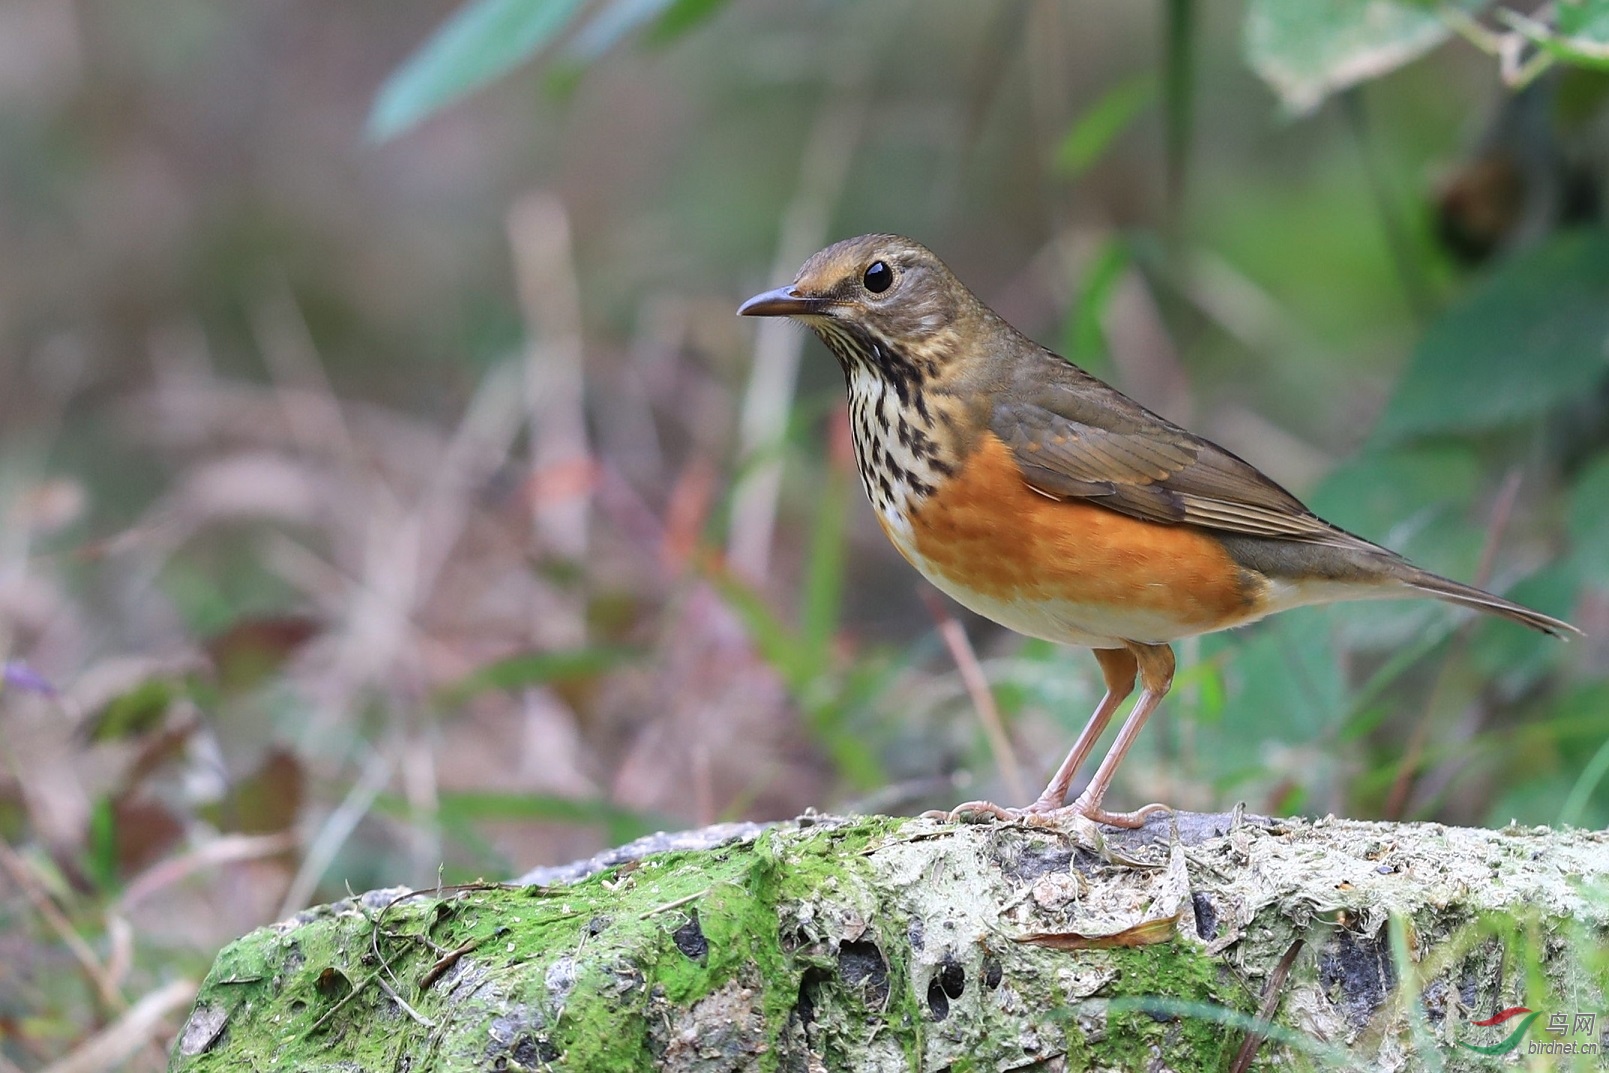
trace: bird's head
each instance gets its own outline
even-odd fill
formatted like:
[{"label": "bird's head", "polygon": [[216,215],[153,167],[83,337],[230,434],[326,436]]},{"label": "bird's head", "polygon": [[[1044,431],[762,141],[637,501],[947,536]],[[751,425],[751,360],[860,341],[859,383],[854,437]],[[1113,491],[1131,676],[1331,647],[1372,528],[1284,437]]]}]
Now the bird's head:
[{"label": "bird's head", "polygon": [[946,356],[958,353],[954,343],[958,329],[983,308],[938,257],[920,243],[896,235],[875,234],[844,240],[822,250],[807,260],[791,284],[752,297],[739,308],[740,315],[793,317],[813,329],[848,368],[860,361],[882,368],[889,359],[939,370]]}]

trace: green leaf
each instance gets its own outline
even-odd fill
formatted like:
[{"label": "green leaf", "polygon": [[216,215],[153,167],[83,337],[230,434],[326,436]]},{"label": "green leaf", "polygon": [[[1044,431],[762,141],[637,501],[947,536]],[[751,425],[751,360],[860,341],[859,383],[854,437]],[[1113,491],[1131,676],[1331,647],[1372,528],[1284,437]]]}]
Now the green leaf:
[{"label": "green leaf", "polygon": [[672,0],[669,6],[659,18],[648,35],[649,41],[654,44],[663,44],[673,40],[710,18],[726,5],[729,0]]},{"label": "green leaf", "polygon": [[[572,825],[600,825],[607,829],[610,845],[628,841],[664,828],[669,821],[663,817],[624,808],[604,799],[578,799],[546,794],[532,794],[491,791],[448,791],[440,795],[438,818],[445,826],[462,827],[477,823],[500,821],[538,822]],[[403,802],[397,801],[397,807],[405,807]]]},{"label": "green leaf", "polygon": [[1602,791],[1609,765],[1609,752],[1601,731],[1605,712],[1609,710],[1609,684],[1595,679],[1577,684],[1550,705],[1548,718],[1492,740],[1503,751],[1499,763],[1514,775],[1512,784],[1485,817],[1491,827],[1516,818],[1522,822],[1576,824],[1599,829],[1609,818],[1609,795]]},{"label": "green leaf", "polygon": [[563,49],[564,59],[583,64],[596,60],[629,34],[659,16],[670,6],[673,0],[618,0],[602,9],[582,26]]},{"label": "green leaf", "polygon": [[90,741],[111,741],[129,738],[154,730],[166,716],[170,706],[185,695],[185,684],[177,679],[150,678],[107,702],[89,723],[87,736]]},{"label": "green leaf", "polygon": [[95,801],[91,812],[87,852],[83,859],[92,877],[96,890],[105,894],[117,890],[118,864],[117,829],[115,803],[112,798],[106,797]]},{"label": "green leaf", "polygon": [[836,467],[830,473],[825,490],[820,500],[812,533],[801,601],[801,635],[803,657],[812,665],[812,675],[826,674],[830,667],[832,641],[838,630],[847,546],[846,529],[851,497],[855,492],[846,470]]},{"label": "green leaf", "polygon": [[1599,456],[1578,476],[1571,494],[1568,515],[1568,530],[1575,547],[1572,559],[1584,578],[1609,589],[1609,523],[1609,452]]},{"label": "green leaf", "polygon": [[[1433,5],[1402,0],[1250,0],[1243,29],[1243,51],[1249,66],[1277,92],[1288,109],[1296,113],[1309,113],[1331,94],[1388,73],[1408,63],[1446,40],[1452,33]],[[1457,0],[1456,8],[1479,6],[1471,0]]]},{"label": "green leaf", "polygon": [[1106,151],[1112,143],[1156,98],[1157,88],[1155,78],[1148,74],[1131,77],[1115,85],[1094,102],[1074,124],[1063,138],[1055,153],[1054,166],[1059,173],[1075,178],[1089,169]]},{"label": "green leaf", "polygon": [[1194,128],[1195,62],[1198,34],[1195,29],[1197,18],[1197,0],[1169,0],[1165,5],[1165,39],[1163,69],[1163,81],[1165,142],[1164,146],[1165,180],[1169,218],[1177,223],[1182,209],[1189,167],[1191,136]]},{"label": "green leaf", "polygon": [[[1347,689],[1332,632],[1333,616],[1318,609],[1300,609],[1285,613],[1243,633],[1202,638],[1203,658],[1214,659],[1227,650],[1224,675],[1229,696],[1224,731],[1243,741],[1311,742],[1336,731],[1349,709]],[[1260,762],[1254,750],[1221,759],[1225,772]]]},{"label": "green leaf", "polygon": [[1465,508],[1472,502],[1481,482],[1481,470],[1473,452],[1460,444],[1449,444],[1362,454],[1332,472],[1310,499],[1315,512],[1350,530],[1377,541],[1386,540],[1395,526],[1431,511]]},{"label": "green leaf", "polygon": [[436,695],[437,704],[443,707],[455,707],[482,693],[495,690],[511,690],[593,677],[605,673],[641,656],[640,650],[620,647],[595,647],[566,651],[524,653],[493,662],[442,688]]},{"label": "green leaf", "polygon": [[645,38],[652,44],[659,45],[669,43],[716,13],[728,0],[618,0],[605,6],[586,22],[568,41],[547,74],[548,89],[561,97],[574,89],[588,65],[603,55],[630,34],[651,23]]},{"label": "green leaf", "polygon": [[804,651],[805,647],[799,635],[772,610],[757,590],[730,572],[718,568],[710,571],[707,576],[718,592],[742,622],[749,638],[762,658],[778,672],[793,697],[803,704],[815,679],[815,665]]},{"label": "green leaf", "polygon": [[[1534,683],[1553,667],[1570,657],[1571,644],[1510,623],[1486,617],[1471,647],[1472,659],[1489,680],[1506,682],[1511,695]],[[1501,595],[1526,606],[1568,619],[1576,596],[1577,580],[1576,573],[1564,564],[1553,564],[1507,588]]]},{"label": "green leaf", "polygon": [[[1609,776],[1609,740],[1605,740],[1597,748],[1575,781],[1564,803],[1561,807],[1556,822],[1560,826],[1582,824],[1583,819],[1587,817],[1589,805],[1596,798],[1599,803],[1595,810],[1597,814],[1586,821],[1595,829],[1601,826],[1601,819],[1607,810],[1602,805],[1603,798],[1595,793]],[[1601,713],[1606,709],[1600,705],[1597,712]]]},{"label": "green leaf", "polygon": [[[666,828],[676,821],[664,816],[628,809],[602,798],[570,798],[551,794],[490,791],[448,791],[441,792],[432,821],[440,823],[458,855],[467,849],[486,859],[497,858],[497,850],[479,834],[482,825],[504,822],[535,823],[601,828],[607,844],[617,845]],[[380,814],[405,819],[414,816],[414,806],[401,795],[381,794],[374,803]],[[486,874],[480,869],[467,873],[466,878]],[[499,862],[495,867],[505,871],[507,862]]]},{"label": "green leaf", "polygon": [[1560,0],[1555,6],[1555,19],[1560,34],[1570,37],[1584,39],[1599,44],[1609,42],[1609,0]]},{"label": "green leaf", "polygon": [[1431,326],[1419,344],[1374,434],[1378,443],[1425,433],[1475,432],[1539,416],[1553,408],[1591,392],[1609,370],[1609,234],[1595,229],[1561,234],[1536,248],[1507,261]]},{"label": "green leaf", "polygon": [[1105,316],[1116,288],[1130,265],[1132,257],[1128,243],[1118,235],[1108,239],[1086,269],[1077,300],[1067,319],[1063,337],[1064,352],[1070,361],[1098,372],[1108,365],[1108,351],[1104,329]]},{"label": "green leaf", "polygon": [[390,75],[378,93],[367,123],[369,136],[377,140],[392,138],[460,97],[484,85],[536,53],[564,27],[581,5],[582,0],[471,0],[439,27],[432,37]]},{"label": "green leaf", "polygon": [[1609,3],[1604,0],[1562,0],[1556,5],[1554,28],[1504,8],[1498,12],[1503,21],[1553,57],[1571,64],[1609,71]]},{"label": "green leaf", "polygon": [[[1479,562],[1483,539],[1481,528],[1470,518],[1470,509],[1483,482],[1483,473],[1473,448],[1455,442],[1363,454],[1331,473],[1309,501],[1316,512],[1342,527],[1399,552],[1425,568],[1457,578],[1467,578]],[[1452,617],[1444,606],[1430,600],[1366,601],[1336,610],[1336,639],[1344,644],[1374,651],[1411,647],[1450,628]]]}]

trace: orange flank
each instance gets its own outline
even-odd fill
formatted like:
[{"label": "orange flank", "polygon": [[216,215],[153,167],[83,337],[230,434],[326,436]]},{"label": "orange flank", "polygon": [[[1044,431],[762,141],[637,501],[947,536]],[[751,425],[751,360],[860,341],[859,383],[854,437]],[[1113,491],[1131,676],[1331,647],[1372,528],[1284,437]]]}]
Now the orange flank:
[{"label": "orange flank", "polygon": [[1052,500],[1030,488],[1007,447],[992,433],[984,433],[953,477],[920,505],[911,518],[913,563],[969,606],[963,592],[973,594],[990,604],[1058,603],[1073,608],[1112,608],[1097,621],[1068,622],[1069,632],[1108,634],[1108,619],[1151,619],[1175,638],[1216,630],[1261,617],[1266,581],[1232,561],[1220,542],[1199,528],[1146,522],[1084,501]]}]

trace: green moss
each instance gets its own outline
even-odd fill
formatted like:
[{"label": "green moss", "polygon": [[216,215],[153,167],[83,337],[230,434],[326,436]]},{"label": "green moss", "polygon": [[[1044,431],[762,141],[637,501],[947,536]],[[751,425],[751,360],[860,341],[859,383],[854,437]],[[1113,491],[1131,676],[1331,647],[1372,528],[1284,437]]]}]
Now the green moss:
[{"label": "green moss", "polygon": [[[1058,951],[1012,938],[1031,931],[998,914],[1012,898],[1039,897],[1017,869],[1055,861],[1067,844],[1054,833],[1011,828],[942,830],[875,818],[772,830],[752,844],[650,857],[564,888],[475,888],[414,895],[389,905],[382,894],[332,907],[293,925],[259,931],[224,950],[208,978],[173,1070],[394,1070],[404,1058],[417,1070],[521,1069],[636,1070],[665,1064],[753,1064],[774,1071],[808,1042],[828,1067],[1010,1069],[1065,1053],[1070,1067],[1147,1068],[1159,1052],[1210,1069],[1223,1067],[1260,998],[1227,963],[1186,938],[1135,949]],[[1390,832],[1399,844],[1420,836],[1425,848],[1396,851],[1417,862],[1422,894],[1393,919],[1412,924],[1393,965],[1406,995],[1422,997],[1427,1014],[1407,1014],[1416,1048],[1461,1035],[1444,1002],[1470,979],[1485,981],[1476,1002],[1583,1003],[1605,991],[1609,957],[1567,952],[1602,943],[1600,903],[1582,902],[1579,924],[1508,910],[1485,914],[1459,900],[1480,888],[1466,879],[1439,886],[1423,862],[1453,861],[1479,879],[1499,865],[1557,885],[1558,863],[1538,864],[1530,844],[1467,833],[1401,828]],[[1289,833],[1255,833],[1205,849],[1206,867],[1191,876],[1218,897],[1260,906],[1239,940],[1235,962],[1266,973],[1300,933],[1321,965],[1335,956],[1329,930],[1352,927],[1362,902],[1291,918],[1265,889],[1286,868],[1293,888],[1314,881],[1326,896],[1357,898],[1337,877],[1401,899],[1397,873],[1382,873],[1368,856],[1352,868],[1352,845],[1375,828],[1336,831],[1327,825]],[[1306,959],[1285,985],[1322,1014],[1336,997]],[[1550,840],[1551,853],[1585,875],[1597,866],[1597,835]],[[1115,881],[1119,903],[1133,897],[1136,877],[1097,866],[1085,874],[1095,890]],[[1247,851],[1261,854],[1255,889],[1236,870]],[[1066,922],[1054,902],[1029,914],[1051,926]],[[1446,850],[1455,835],[1476,848]],[[1284,1053],[1309,1052],[1288,1037]]]},{"label": "green moss", "polygon": [[[806,971],[835,969],[832,950],[787,946],[807,938],[778,911],[823,889],[842,889],[870,876],[862,851],[900,828],[901,821],[878,818],[850,825],[769,832],[756,844],[703,853],[667,852],[563,888],[480,888],[409,897],[388,907],[346,903],[294,928],[258,930],[225,949],[203,987],[199,1004],[228,1011],[227,1038],[196,1056],[176,1055],[175,1070],[196,1071],[347,1062],[364,1069],[390,1069],[400,1054],[428,1051],[445,1067],[481,1065],[494,1050],[589,1070],[638,1070],[653,1058],[656,1009],[688,1010],[735,981],[752,981],[770,1048],[763,1065],[771,1069]],[[878,922],[868,934],[890,965],[885,1008],[865,1011],[866,1020],[907,1022],[916,1012],[896,933],[881,934],[896,922]],[[490,1039],[437,1034],[400,1007],[381,982],[430,1023],[473,1024],[477,1006],[494,1028]],[[460,963],[431,977],[432,968],[453,950]],[[846,1037],[859,1038],[861,1026],[845,1025]],[[691,952],[677,947],[678,928]]]},{"label": "green moss", "polygon": [[[769,830],[752,845],[655,855],[563,888],[479,888],[412,896],[388,907],[346,903],[299,927],[255,932],[222,952],[198,1002],[228,1011],[228,1036],[203,1054],[175,1057],[177,1073],[249,1068],[390,1070],[406,1053],[419,1069],[536,1068],[618,1071],[647,1069],[690,1036],[720,1025],[760,1055],[760,1069],[777,1070],[784,1052],[799,1046],[801,988],[810,997],[811,1036],[829,1067],[841,1067],[873,1045],[911,1069],[968,1039],[953,1070],[1000,1068],[1053,1053],[1113,1068],[1144,1067],[1152,1049],[1227,1057],[1223,1029],[1206,1019],[1110,1004],[1152,998],[1251,1011],[1255,1001],[1232,974],[1189,942],[1054,956],[1103,979],[1093,998],[1068,1006],[1066,983],[1043,969],[1044,951],[1010,942],[953,948],[968,963],[965,996],[936,1014],[928,990],[929,963],[914,964],[911,933],[929,902],[887,898],[884,847],[898,848],[906,821],[874,818],[851,823]],[[985,954],[1003,969],[1016,1014],[1008,1014],[978,974]],[[852,942],[876,946],[885,978],[857,978],[851,963],[877,966],[879,958]],[[1024,1008],[1039,1043],[995,1025],[1022,1020]],[[928,899],[952,897],[937,876],[918,885]],[[967,853],[994,854],[1001,843],[969,837]],[[459,961],[448,970],[432,972],[454,950]],[[404,1011],[381,981],[417,1013]],[[953,904],[972,904],[958,888]]]},{"label": "green moss", "polygon": [[[1165,998],[1171,1003],[1193,1003],[1232,1009],[1249,1014],[1256,1012],[1256,999],[1215,961],[1180,943],[1174,943],[1166,953],[1151,947],[1110,951],[1110,957],[1119,974],[1109,987],[1111,996],[1133,999]],[[1214,1022],[1192,1016],[1137,1011],[1114,1014],[1109,1021],[1105,1040],[1091,1052],[1103,1062],[1126,1068],[1141,1068],[1151,1045],[1165,1043],[1168,1053],[1186,1053],[1203,1058],[1217,1056],[1203,1068],[1226,1067],[1240,1038]],[[1188,1040],[1181,1050],[1177,1036]]]}]

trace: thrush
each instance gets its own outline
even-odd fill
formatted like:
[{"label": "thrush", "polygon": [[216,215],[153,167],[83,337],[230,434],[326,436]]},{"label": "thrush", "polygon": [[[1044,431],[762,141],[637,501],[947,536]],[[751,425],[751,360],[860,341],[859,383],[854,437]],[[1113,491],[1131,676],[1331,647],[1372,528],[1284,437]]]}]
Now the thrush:
[{"label": "thrush", "polygon": [[[840,241],[809,258],[790,285],[754,296],[739,308],[741,315],[791,317],[809,327],[837,357],[846,379],[857,469],[881,527],[901,555],[935,586],[976,613],[1028,636],[1093,649],[1107,692],[1040,797],[1022,809],[968,801],[951,818],[1033,818],[1049,822],[1069,813],[1121,827],[1139,826],[1160,803],[1123,814],[1101,807],[1114,773],[1171,684],[1176,666],[1170,642],[1246,624],[1296,606],[1375,598],[1427,596],[1502,617],[1554,636],[1581,632],[1568,623],[1423,569],[1318,517],[1289,492],[1235,454],[1162,418],[1016,330],[971,293],[933,252],[908,238],[880,233]],[[1073,781],[1137,679],[1142,692],[1086,788],[1071,805],[1065,802]]]}]

